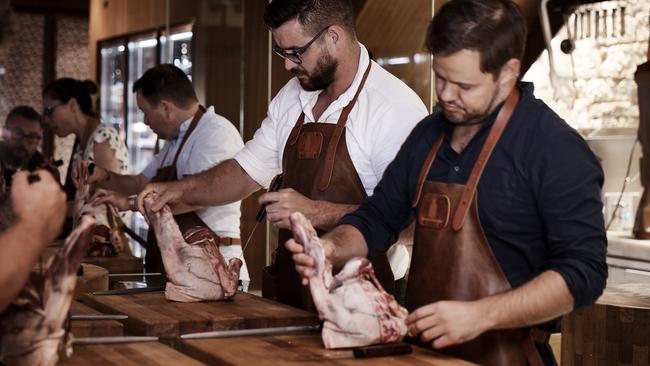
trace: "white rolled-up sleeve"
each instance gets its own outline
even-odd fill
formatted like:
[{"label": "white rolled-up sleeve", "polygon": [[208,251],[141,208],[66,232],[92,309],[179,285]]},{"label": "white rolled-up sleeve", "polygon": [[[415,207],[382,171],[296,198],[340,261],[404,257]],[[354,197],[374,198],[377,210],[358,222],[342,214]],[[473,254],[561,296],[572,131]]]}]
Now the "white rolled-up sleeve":
[{"label": "white rolled-up sleeve", "polygon": [[257,183],[261,186],[267,188],[273,177],[281,171],[280,160],[281,149],[285,143],[280,142],[279,134],[281,130],[281,126],[272,117],[272,104],[269,109],[269,113],[255,133],[252,139],[247,142],[244,147],[234,158],[246,173]]}]

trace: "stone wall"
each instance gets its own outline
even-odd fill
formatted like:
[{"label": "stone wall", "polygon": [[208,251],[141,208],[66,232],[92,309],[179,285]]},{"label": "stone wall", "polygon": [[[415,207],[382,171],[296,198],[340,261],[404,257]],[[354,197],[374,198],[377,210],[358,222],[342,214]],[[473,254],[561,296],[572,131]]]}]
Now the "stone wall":
[{"label": "stone wall", "polygon": [[[0,47],[0,126],[4,124],[6,116],[11,109],[18,105],[30,105],[38,111],[42,111],[42,99],[41,95],[44,85],[43,72],[44,67],[43,62],[45,16],[41,14],[21,13],[13,13],[11,17],[10,26]],[[56,19],[56,77],[70,77],[80,79],[87,79],[89,66],[88,55],[88,18],[81,17],[58,15]],[[65,165],[60,168],[61,176],[64,179],[74,138],[70,136],[66,138],[55,137],[54,159],[62,159]]]},{"label": "stone wall", "polygon": [[[549,77],[549,55],[545,51],[526,74],[523,80],[535,82],[536,97],[543,100],[572,126],[586,133],[592,133],[604,128],[626,128],[632,131],[638,127],[638,115],[637,88],[633,77],[637,66],[647,60],[650,25],[650,0],[627,0],[625,1],[610,1],[584,5],[577,7],[564,26],[552,40],[552,47],[556,70],[559,78],[554,90]],[[560,51],[560,43],[566,39],[573,39],[575,47],[574,51],[568,55]]]}]

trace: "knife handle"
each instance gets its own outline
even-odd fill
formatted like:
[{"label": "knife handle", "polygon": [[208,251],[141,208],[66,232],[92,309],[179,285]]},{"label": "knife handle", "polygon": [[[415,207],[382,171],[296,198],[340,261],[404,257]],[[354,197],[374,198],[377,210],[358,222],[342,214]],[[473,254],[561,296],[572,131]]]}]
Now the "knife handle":
[{"label": "knife handle", "polygon": [[399,355],[408,354],[412,353],[412,346],[406,343],[401,342],[397,343],[379,344],[367,346],[353,348],[353,354],[355,358],[365,358],[386,356],[393,355]]},{"label": "knife handle", "polygon": [[[281,172],[280,174],[276,175],[271,182],[269,187],[268,192],[273,192],[277,191],[280,187],[282,183],[283,178],[283,174]],[[261,222],[264,218],[266,215],[266,204],[263,204],[260,208],[256,216],[256,222]]]}]

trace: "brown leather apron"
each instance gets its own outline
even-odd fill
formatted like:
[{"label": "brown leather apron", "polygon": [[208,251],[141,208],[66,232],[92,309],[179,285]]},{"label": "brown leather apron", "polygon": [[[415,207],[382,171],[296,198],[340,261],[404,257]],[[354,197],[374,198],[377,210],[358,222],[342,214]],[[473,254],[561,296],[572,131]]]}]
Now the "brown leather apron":
[{"label": "brown leather apron", "polygon": [[[157,170],[156,175],[152,177],[151,182],[169,182],[178,180],[176,165],[181,152],[184,145],[193,131],[194,131],[205,111],[204,107],[200,106],[193,118],[180,144],[177,149],[173,162],[170,166],[161,167]],[[147,237],[147,248],[145,262],[145,269],[149,272],[158,272],[165,273],[160,251],[153,230],[149,229]],[[205,227],[211,230],[194,211],[173,216],[175,219],[182,233],[186,233],[190,229],[197,226]]]},{"label": "brown leather apron", "polygon": [[[417,215],[413,250],[406,299],[407,308],[411,312],[424,305],[443,300],[470,301],[510,290],[510,285],[491,249],[480,223],[477,205],[476,188],[484,168],[509,119],[519,99],[520,91],[516,86],[500,111],[465,185],[426,181],[427,175],[444,138],[442,134],[435,142],[421,170],[413,203]],[[488,331],[473,340],[460,345],[446,348],[441,351],[452,356],[485,365],[525,365],[527,361],[532,365],[543,365],[542,361],[528,334],[528,329]]]},{"label": "brown leather apron", "polygon": [[[360,204],[366,197],[365,190],[347,150],[345,126],[350,112],[353,108],[367,78],[370,68],[370,62],[354,97],[342,111],[336,125],[329,123],[312,123],[304,124],[304,112],[300,115],[286,143],[283,155],[283,181],[282,188],[292,188],[312,200],[324,200],[339,204]],[[315,312],[316,310],[308,288],[302,285],[300,277],[296,270],[290,253],[283,244],[292,237],[291,230],[280,229],[279,234],[278,246],[275,253],[275,260],[271,267],[266,267],[264,275],[264,296],[292,306]],[[374,258],[372,262],[378,277],[385,289],[392,293],[394,286],[394,278],[386,255],[382,254]],[[324,234],[324,230],[317,230],[319,237]]]}]

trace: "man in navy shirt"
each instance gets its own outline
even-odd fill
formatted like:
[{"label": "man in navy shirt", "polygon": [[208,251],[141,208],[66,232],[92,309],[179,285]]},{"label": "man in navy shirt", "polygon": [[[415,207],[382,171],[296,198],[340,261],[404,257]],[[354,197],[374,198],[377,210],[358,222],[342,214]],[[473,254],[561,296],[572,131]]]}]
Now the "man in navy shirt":
[{"label": "man in navy shirt", "polygon": [[[533,96],[533,84],[518,82],[526,35],[525,24],[519,9],[511,0],[453,0],[443,6],[433,20],[428,31],[427,45],[432,54],[439,108],[412,131],[372,195],[356,211],[344,217],[337,228],[321,238],[325,251],[336,267],[355,256],[371,257],[386,250],[402,229],[415,218],[416,232],[406,300],[410,313],[407,323],[410,333],[435,348],[452,355],[483,364],[555,364],[545,333],[538,331],[558,323],[551,321],[575,308],[593,303],[601,294],[606,282],[606,239],[600,198],[603,176],[601,167],[583,139],[545,104]],[[313,269],[313,260],[305,255],[300,244],[291,239],[285,246],[291,250],[304,284]]]}]

